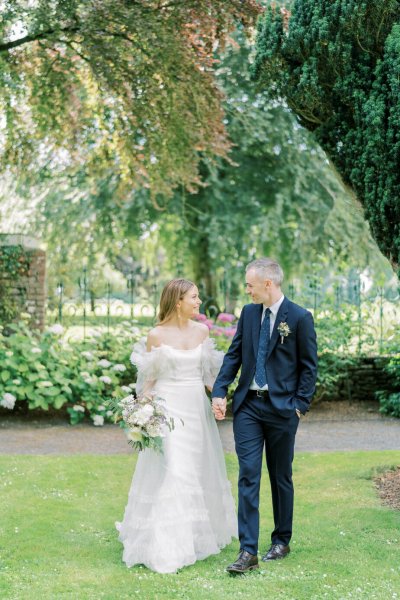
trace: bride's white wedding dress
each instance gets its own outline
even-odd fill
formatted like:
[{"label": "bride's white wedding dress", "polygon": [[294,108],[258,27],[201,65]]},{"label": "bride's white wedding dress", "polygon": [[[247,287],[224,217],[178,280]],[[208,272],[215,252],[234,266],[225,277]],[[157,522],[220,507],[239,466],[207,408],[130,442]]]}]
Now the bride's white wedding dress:
[{"label": "bride's white wedding dress", "polygon": [[163,441],[163,455],[147,449],[139,455],[122,523],[116,523],[120,540],[124,546],[123,559],[128,567],[141,563],[157,572],[168,573],[217,553],[237,535],[237,519],[230,484],[227,477],[222,447],[217,427],[204,386],[211,386],[222,362],[222,353],[215,350],[213,341],[208,339],[192,350],[180,350],[164,344],[146,353],[143,345],[136,344],[131,359],[138,369],[137,389],[139,394],[146,381],[155,381],[154,391],[165,400],[168,413],[175,421],[175,429],[167,434]]}]

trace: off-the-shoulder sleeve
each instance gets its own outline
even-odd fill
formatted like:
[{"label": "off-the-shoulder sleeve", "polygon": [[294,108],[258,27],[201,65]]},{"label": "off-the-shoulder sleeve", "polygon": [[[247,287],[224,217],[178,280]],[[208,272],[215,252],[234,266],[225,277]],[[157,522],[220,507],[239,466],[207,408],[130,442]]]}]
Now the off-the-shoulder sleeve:
[{"label": "off-the-shoulder sleeve", "polygon": [[208,387],[212,387],[217,376],[223,361],[224,353],[216,349],[215,343],[214,339],[208,338],[203,342],[202,349],[202,373],[204,384]]},{"label": "off-the-shoulder sleeve", "polygon": [[168,358],[162,347],[152,348],[150,352],[146,352],[146,338],[142,338],[134,344],[130,359],[131,363],[137,368],[137,372],[136,391],[139,396],[142,393],[147,382],[154,382],[164,373],[168,372],[169,367],[170,367]]}]

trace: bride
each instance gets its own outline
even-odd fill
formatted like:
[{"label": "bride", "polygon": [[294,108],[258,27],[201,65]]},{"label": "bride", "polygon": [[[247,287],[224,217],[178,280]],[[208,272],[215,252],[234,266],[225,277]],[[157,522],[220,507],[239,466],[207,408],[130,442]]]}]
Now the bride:
[{"label": "bride", "polygon": [[115,523],[124,547],[123,559],[128,567],[138,564],[143,564],[154,571],[168,573],[217,553],[237,535],[237,519],[218,431],[204,386],[211,388],[222,361],[222,352],[216,351],[206,326],[191,319],[198,313],[201,302],[197,288],[190,280],[174,279],[167,284],[162,292],[157,326],[148,333],[147,351],[139,344],[135,344],[131,359],[138,371],[136,391],[139,395],[153,393],[165,399],[168,416],[174,417],[175,427],[163,440],[163,455],[147,448],[139,455],[122,523]]}]

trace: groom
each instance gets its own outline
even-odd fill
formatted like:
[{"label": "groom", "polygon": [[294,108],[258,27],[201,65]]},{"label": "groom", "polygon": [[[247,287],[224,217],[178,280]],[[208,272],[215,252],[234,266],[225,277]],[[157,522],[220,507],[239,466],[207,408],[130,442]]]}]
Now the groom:
[{"label": "groom", "polygon": [[289,543],[292,535],[293,503],[292,463],[294,454],[295,436],[301,414],[307,413],[314,392],[317,370],[317,348],[312,313],[288,300],[281,291],[283,272],[279,264],[268,258],[261,258],[250,263],[246,270],[246,290],[254,303],[244,306],[238,323],[237,330],[214,385],[212,393],[214,414],[217,419],[225,418],[227,390],[241,367],[240,379],[233,397],[233,425],[236,451],[239,459],[239,495],[238,518],[240,550],[237,560],[226,568],[230,574],[243,573],[258,567],[259,507],[259,492],[264,446],[271,488],[274,523],[269,550],[262,557],[263,562],[284,558],[290,551]]}]

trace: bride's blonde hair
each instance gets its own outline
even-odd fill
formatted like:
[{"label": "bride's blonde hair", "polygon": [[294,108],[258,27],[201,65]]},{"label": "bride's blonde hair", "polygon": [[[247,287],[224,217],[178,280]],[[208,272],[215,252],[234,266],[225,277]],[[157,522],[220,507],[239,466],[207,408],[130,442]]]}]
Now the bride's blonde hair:
[{"label": "bride's blonde hair", "polygon": [[177,310],[176,304],[183,299],[184,295],[195,285],[192,281],[184,279],[173,279],[166,284],[162,292],[160,300],[160,306],[159,313],[157,317],[158,325],[161,325],[169,320]]}]

